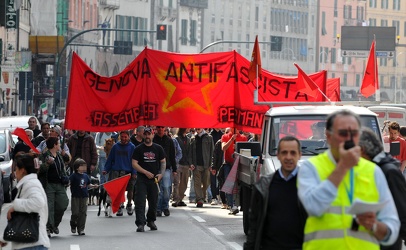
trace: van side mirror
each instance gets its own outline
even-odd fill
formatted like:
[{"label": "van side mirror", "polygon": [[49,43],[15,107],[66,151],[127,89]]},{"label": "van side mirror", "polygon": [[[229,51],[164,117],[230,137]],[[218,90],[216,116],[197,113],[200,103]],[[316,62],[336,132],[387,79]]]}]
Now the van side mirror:
[{"label": "van side mirror", "polygon": [[262,155],[261,146],[260,142],[237,142],[236,141],[235,150],[237,153],[241,153],[241,149],[246,149],[250,150],[251,156],[260,156]]},{"label": "van side mirror", "polygon": [[400,142],[394,141],[396,142],[391,142],[390,145],[390,149],[389,153],[393,156],[396,156],[400,155]]}]

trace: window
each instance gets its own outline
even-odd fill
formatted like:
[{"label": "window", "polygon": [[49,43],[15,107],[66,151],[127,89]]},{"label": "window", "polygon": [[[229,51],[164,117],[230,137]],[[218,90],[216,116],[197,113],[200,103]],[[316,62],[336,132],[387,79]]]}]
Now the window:
[{"label": "window", "polygon": [[393,88],[395,87],[396,81],[396,77],[395,76],[391,76],[390,79],[390,87]]},{"label": "window", "polygon": [[[145,46],[147,42],[147,33],[141,32],[130,32],[132,33],[132,37],[133,45],[138,46]],[[147,18],[137,17],[132,17],[132,29],[146,30],[147,28]]]},{"label": "window", "polygon": [[344,8],[343,15],[344,19],[351,19],[352,17],[352,6],[350,5],[344,5],[344,6],[343,10]]},{"label": "window", "polygon": [[332,48],[331,51],[331,63],[334,64],[336,63],[336,48]]},{"label": "window", "polygon": [[322,36],[326,35],[327,33],[325,25],[326,25],[326,13],[324,12],[322,12],[322,28],[321,32]]},{"label": "window", "polygon": [[[116,18],[116,28],[121,29],[125,28],[124,27],[125,17],[120,15],[117,15]],[[116,40],[120,41],[124,41],[124,32],[122,31],[117,31],[116,34]]]},{"label": "window", "polygon": [[190,44],[191,46],[195,46],[197,42],[197,36],[196,38],[197,28],[197,22],[196,20],[192,20],[191,22],[190,33]]},{"label": "window", "polygon": [[334,17],[338,17],[338,13],[337,4],[338,0],[334,0]]},{"label": "window", "polygon": [[357,6],[357,10],[356,17],[357,20],[364,20],[364,7],[362,6]]},{"label": "window", "polygon": [[388,20],[382,19],[381,22],[381,27],[387,27],[388,25]]},{"label": "window", "polygon": [[392,22],[392,26],[395,27],[396,27],[396,35],[399,35],[400,33],[400,21],[393,20]]},{"label": "window", "polygon": [[180,39],[181,41],[181,45],[187,45],[187,21],[186,19],[182,19],[181,22],[181,35]]},{"label": "window", "polygon": [[360,74],[356,74],[356,84],[355,82],[357,88],[358,87],[360,86]]},{"label": "window", "polygon": [[381,0],[381,8],[384,9],[388,9],[388,0]]},{"label": "window", "polygon": [[370,18],[369,21],[369,26],[376,26],[376,19],[374,18]]},{"label": "window", "polygon": [[401,87],[402,89],[406,89],[406,78],[404,75],[401,80]]},{"label": "window", "polygon": [[393,0],[393,10],[400,10],[400,1],[402,0]]},{"label": "window", "polygon": [[374,8],[378,7],[377,6],[377,0],[369,0],[369,7]]},{"label": "window", "polygon": [[347,78],[348,78],[346,73],[344,73],[343,76],[343,86],[347,86]]}]

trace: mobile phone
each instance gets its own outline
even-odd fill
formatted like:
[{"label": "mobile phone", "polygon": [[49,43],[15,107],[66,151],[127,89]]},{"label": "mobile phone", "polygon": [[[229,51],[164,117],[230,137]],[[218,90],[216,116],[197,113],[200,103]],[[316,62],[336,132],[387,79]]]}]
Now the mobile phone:
[{"label": "mobile phone", "polygon": [[346,150],[347,150],[355,146],[355,144],[353,140],[353,135],[351,131],[351,128],[349,128],[350,138],[349,140],[345,141],[344,148]]}]

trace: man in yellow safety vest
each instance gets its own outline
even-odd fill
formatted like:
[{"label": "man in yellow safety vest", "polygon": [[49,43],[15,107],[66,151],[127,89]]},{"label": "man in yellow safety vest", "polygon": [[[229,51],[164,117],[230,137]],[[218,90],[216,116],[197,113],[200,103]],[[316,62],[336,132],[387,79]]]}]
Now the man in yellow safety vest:
[{"label": "man in yellow safety vest", "polygon": [[[344,249],[369,249],[379,249],[379,245],[390,245],[394,243],[398,236],[400,224],[396,208],[390,191],[384,175],[379,167],[361,157],[361,150],[358,145],[361,125],[360,118],[350,110],[340,110],[330,115],[327,119],[325,133],[330,149],[320,155],[310,158],[301,165],[298,176],[298,194],[308,214],[304,234],[303,250]],[[359,208],[358,212],[347,211],[351,206],[360,201],[366,205]],[[366,203],[373,203],[375,206],[367,206]],[[383,204],[381,208],[377,204]]]}]

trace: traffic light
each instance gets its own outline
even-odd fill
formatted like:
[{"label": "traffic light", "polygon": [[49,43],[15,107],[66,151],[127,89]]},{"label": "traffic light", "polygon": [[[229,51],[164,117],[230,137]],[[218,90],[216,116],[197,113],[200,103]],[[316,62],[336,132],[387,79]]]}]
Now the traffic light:
[{"label": "traffic light", "polygon": [[157,40],[166,40],[167,34],[167,25],[158,24],[157,27]]},{"label": "traffic light", "polygon": [[282,49],[282,37],[278,36],[271,36],[271,51],[281,51]]}]

